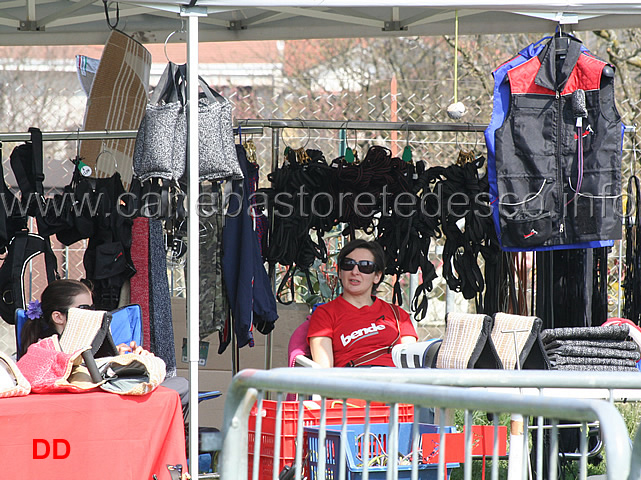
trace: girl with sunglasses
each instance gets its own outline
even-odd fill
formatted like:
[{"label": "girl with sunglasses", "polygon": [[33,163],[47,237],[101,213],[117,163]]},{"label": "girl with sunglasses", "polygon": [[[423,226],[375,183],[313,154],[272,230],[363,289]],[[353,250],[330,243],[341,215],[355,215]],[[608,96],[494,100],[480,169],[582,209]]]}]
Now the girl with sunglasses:
[{"label": "girl with sunglasses", "polygon": [[365,366],[394,366],[391,354],[392,347],[399,343],[414,343],[417,339],[416,331],[407,312],[376,297],[376,289],[383,279],[385,267],[385,259],[383,249],[378,243],[357,239],[346,244],[338,255],[339,276],[343,289],[341,296],[326,304],[317,307],[311,318],[307,337],[313,360],[324,367]]},{"label": "girl with sunglasses", "polygon": [[[77,308],[94,309],[92,293],[88,286],[80,281],[68,279],[62,279],[51,282],[42,293],[40,302],[30,302],[27,312],[29,321],[25,322],[21,334],[21,355],[25,354],[29,346],[39,340],[55,334],[61,335],[67,322],[67,313],[70,308]],[[119,353],[126,353],[149,354],[146,350],[132,342],[130,345],[121,344],[117,346]]]}]

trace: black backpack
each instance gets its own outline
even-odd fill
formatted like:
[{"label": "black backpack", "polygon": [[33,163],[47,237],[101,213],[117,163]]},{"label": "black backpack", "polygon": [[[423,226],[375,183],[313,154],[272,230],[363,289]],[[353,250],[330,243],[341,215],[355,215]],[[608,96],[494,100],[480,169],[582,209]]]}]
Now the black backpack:
[{"label": "black backpack", "polygon": [[7,255],[0,269],[0,315],[8,324],[15,324],[15,309],[24,308],[26,303],[24,291],[24,273],[29,261],[40,254],[45,254],[47,281],[51,282],[57,278],[56,269],[57,262],[50,245],[49,239],[24,230],[16,233],[9,243]]},{"label": "black backpack", "polygon": [[27,228],[27,216],[35,216],[40,231],[42,223],[42,216],[39,202],[44,200],[43,189],[43,156],[42,135],[39,129],[30,127],[31,141],[15,148],[11,155],[10,161],[21,192],[20,202],[15,198],[6,185],[3,177],[0,183],[0,190],[4,189],[5,196],[2,200],[2,211],[0,211],[0,229],[3,221],[6,227],[0,234],[0,246],[8,251],[0,270],[0,315],[8,324],[15,324],[15,309],[24,308],[26,303],[24,291],[24,273],[28,262],[41,253],[45,255],[46,274],[48,283],[58,278],[57,269],[57,260],[52,250],[49,237],[29,232]]}]

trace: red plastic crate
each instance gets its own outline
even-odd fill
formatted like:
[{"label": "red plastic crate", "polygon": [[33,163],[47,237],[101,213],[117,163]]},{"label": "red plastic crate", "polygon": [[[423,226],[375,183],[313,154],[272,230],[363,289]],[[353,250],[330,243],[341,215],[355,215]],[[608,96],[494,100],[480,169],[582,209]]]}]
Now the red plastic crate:
[{"label": "red plastic crate", "polygon": [[[472,425],[472,456],[489,456],[493,455],[494,440],[494,427],[491,425]],[[465,460],[465,428],[462,433],[448,433],[444,434],[446,462],[456,462],[463,463]],[[439,434],[430,434],[422,434],[422,446],[424,463],[438,463],[439,459],[439,451],[443,450],[439,446],[440,438]],[[498,456],[505,456],[507,451],[507,426],[499,426],[497,430],[498,438]]]},{"label": "red plastic crate", "polygon": [[[264,400],[262,406],[261,438],[260,451],[259,480],[270,480],[272,476],[274,458],[277,402],[272,400]],[[299,401],[282,401],[282,414],[279,471],[286,465],[292,465],[295,459]],[[347,399],[347,424],[363,424],[365,420],[365,400]],[[312,401],[305,401],[303,425],[307,426],[320,425],[321,415],[320,402]],[[340,425],[342,421],[342,414],[343,406],[342,401],[326,400],[326,425]],[[389,405],[377,402],[370,402],[370,423],[388,423],[390,415]],[[250,480],[253,464],[257,404],[250,411],[248,434],[249,440],[249,476]],[[398,422],[413,422],[414,414],[414,406],[410,404],[398,404],[399,413]]]}]

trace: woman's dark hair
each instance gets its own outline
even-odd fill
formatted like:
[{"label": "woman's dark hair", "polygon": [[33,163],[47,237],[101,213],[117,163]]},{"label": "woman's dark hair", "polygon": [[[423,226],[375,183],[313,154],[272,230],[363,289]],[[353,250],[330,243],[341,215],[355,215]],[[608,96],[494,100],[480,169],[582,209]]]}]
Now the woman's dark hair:
[{"label": "woman's dark hair", "polygon": [[80,281],[67,279],[62,279],[51,282],[41,294],[41,301],[42,316],[38,319],[30,319],[25,322],[21,332],[21,342],[19,356],[22,356],[27,350],[28,346],[36,342],[40,339],[52,335],[56,333],[55,326],[52,320],[52,313],[55,311],[66,313],[73,303],[76,296],[85,293],[91,293],[89,287]]},{"label": "woman's dark hair", "polygon": [[383,249],[380,244],[374,241],[368,241],[361,239],[356,239],[347,243],[340,251],[337,260],[339,268],[345,258],[356,249],[366,249],[372,253],[374,261],[376,267],[375,272],[379,272],[382,274],[379,282],[374,285],[372,294],[374,293],[384,278],[385,266],[385,255]]}]

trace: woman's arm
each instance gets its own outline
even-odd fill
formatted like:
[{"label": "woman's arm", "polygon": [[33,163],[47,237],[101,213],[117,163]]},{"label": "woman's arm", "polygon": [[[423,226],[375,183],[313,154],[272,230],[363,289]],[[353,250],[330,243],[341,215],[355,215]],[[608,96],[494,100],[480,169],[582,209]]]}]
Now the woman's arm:
[{"label": "woman's arm", "polygon": [[330,337],[322,337],[310,337],[309,340],[310,349],[312,354],[312,360],[319,364],[321,367],[330,368],[334,366],[334,362],[332,340]]},{"label": "woman's arm", "polygon": [[123,343],[117,345],[118,355],[123,354],[130,353],[142,355],[154,355],[148,351],[137,345],[135,341],[131,341],[129,346]]},{"label": "woman's arm", "polygon": [[417,343],[417,339],[413,336],[401,336],[400,341],[401,344]]}]

